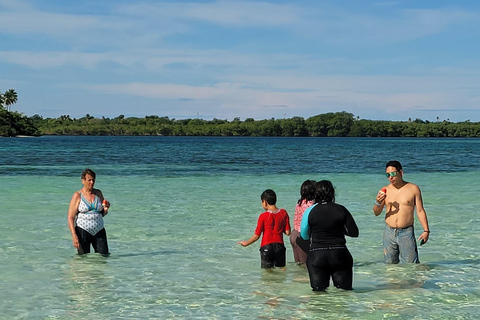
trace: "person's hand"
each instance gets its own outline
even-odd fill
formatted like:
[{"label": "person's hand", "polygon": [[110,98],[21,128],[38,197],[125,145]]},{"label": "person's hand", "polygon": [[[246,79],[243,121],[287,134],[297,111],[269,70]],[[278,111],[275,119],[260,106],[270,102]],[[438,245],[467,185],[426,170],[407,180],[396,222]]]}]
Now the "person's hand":
[{"label": "person's hand", "polygon": [[381,204],[385,201],[386,195],[386,194],[383,190],[383,189],[379,191],[376,197],[376,203]]},{"label": "person's hand", "polygon": [[244,247],[248,246],[247,241],[238,241],[240,242],[236,242]]},{"label": "person's hand", "polygon": [[422,241],[423,239],[423,241],[422,245],[428,242],[429,236],[430,233],[426,231],[424,231],[420,236],[418,239],[418,241]]},{"label": "person's hand", "polygon": [[110,206],[110,202],[108,200],[104,199],[102,202],[103,208],[104,208],[103,212],[103,216],[107,215],[108,213],[109,208]]},{"label": "person's hand", "polygon": [[104,199],[102,203],[102,204],[104,208],[104,209],[108,210],[110,206],[110,202],[108,200]]},{"label": "person's hand", "polygon": [[73,236],[72,234],[72,239],[73,245],[77,250],[79,247],[79,242],[78,238],[76,234],[74,234]]}]

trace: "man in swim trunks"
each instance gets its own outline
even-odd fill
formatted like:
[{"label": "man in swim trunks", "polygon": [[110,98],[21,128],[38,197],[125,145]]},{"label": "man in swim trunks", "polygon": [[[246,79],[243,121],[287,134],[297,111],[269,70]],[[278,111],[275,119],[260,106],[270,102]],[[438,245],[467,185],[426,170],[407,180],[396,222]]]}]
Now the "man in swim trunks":
[{"label": "man in swim trunks", "polygon": [[263,233],[263,235],[260,249],[261,263],[261,268],[270,269],[274,267],[284,268],[286,264],[286,250],[283,239],[283,233],[289,236],[291,232],[288,213],[285,209],[279,209],[276,205],[277,198],[275,192],[270,189],[266,189],[261,195],[262,206],[265,211],[259,216],[256,229],[253,236],[249,240],[237,242],[245,247],[257,241]]},{"label": "man in swim trunks", "polygon": [[430,232],[427,216],[423,206],[421,191],[417,185],[403,180],[403,168],[399,161],[389,161],[386,165],[386,175],[391,183],[378,192],[375,203],[373,207],[373,211],[376,216],[380,215],[386,207],[385,224],[386,222],[383,240],[385,263],[395,264],[400,262],[405,263],[419,263],[418,252],[414,232],[414,211],[416,210],[419,221],[423,228],[422,233],[418,239],[422,245],[428,241]]},{"label": "man in swim trunks", "polygon": [[102,192],[94,187],[96,175],[91,169],[87,169],[82,172],[81,179],[83,188],[74,193],[70,202],[68,213],[68,223],[70,231],[72,235],[72,241],[79,254],[90,253],[90,246],[91,244],[96,252],[105,255],[109,254],[106,232],[104,228],[103,218],[108,212],[110,205],[108,201],[104,199]]}]

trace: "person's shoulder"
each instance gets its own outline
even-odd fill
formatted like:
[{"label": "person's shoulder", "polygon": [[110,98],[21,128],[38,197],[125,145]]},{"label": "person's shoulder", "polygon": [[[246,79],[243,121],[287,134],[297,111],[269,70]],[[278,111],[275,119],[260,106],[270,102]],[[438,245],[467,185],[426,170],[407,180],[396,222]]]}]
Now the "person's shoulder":
[{"label": "person's shoulder", "polygon": [[289,217],[287,210],[283,208],[282,209],[281,207],[280,212],[282,212],[282,213],[285,217]]},{"label": "person's shoulder", "polygon": [[349,214],[351,215],[350,211],[343,205],[339,204],[336,205],[342,210],[344,214]]},{"label": "person's shoulder", "polygon": [[92,189],[92,192],[96,195],[100,197],[101,197],[102,193],[100,189],[94,189],[96,188]]},{"label": "person's shoulder", "polygon": [[418,191],[420,190],[419,186],[411,182],[406,182],[406,187],[410,190],[414,191]]},{"label": "person's shoulder", "polygon": [[75,191],[72,196],[71,200],[70,201],[71,205],[73,203],[77,203],[79,202],[81,197],[80,196],[80,191]]},{"label": "person's shoulder", "polygon": [[342,210],[346,210],[346,207],[336,202],[329,202],[325,205],[330,208],[334,207],[332,208],[337,208]]},{"label": "person's shoulder", "polygon": [[264,217],[265,217],[266,214],[268,214],[268,211],[265,211],[260,214],[258,219],[260,219]]},{"label": "person's shoulder", "polygon": [[344,205],[334,202],[330,203],[333,204],[333,205],[343,209],[347,209],[346,208]]}]

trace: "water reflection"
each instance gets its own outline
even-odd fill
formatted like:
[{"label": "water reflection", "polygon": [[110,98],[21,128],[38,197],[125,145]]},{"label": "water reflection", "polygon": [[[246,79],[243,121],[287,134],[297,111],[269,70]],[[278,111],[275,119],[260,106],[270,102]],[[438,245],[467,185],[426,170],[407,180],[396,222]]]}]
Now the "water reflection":
[{"label": "water reflection", "polygon": [[86,255],[77,255],[68,261],[68,267],[64,271],[64,278],[65,291],[70,302],[67,306],[66,315],[72,318],[79,318],[83,317],[88,318],[95,317],[99,309],[102,310],[101,305],[105,300],[105,293],[112,285],[113,281],[112,277],[108,275],[108,269],[109,267],[108,258],[98,254],[90,254]]}]

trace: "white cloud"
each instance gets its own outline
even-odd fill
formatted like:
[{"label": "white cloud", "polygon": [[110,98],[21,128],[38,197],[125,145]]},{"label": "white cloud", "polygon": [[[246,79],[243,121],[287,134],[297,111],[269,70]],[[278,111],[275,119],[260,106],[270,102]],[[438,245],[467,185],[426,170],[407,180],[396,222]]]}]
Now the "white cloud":
[{"label": "white cloud", "polygon": [[226,26],[249,27],[289,25],[298,22],[299,15],[301,12],[296,6],[258,1],[217,1],[213,2],[172,2],[146,3],[138,3],[118,6],[117,11],[123,14],[138,17],[138,16],[160,19],[187,21],[199,21]]},{"label": "white cloud", "polygon": [[35,69],[41,69],[56,68],[71,65],[78,65],[87,68],[92,68],[101,62],[107,59],[112,59],[105,54],[86,53],[64,52],[36,52],[36,53],[25,51],[7,51],[5,52],[0,52],[0,57],[3,61],[29,67]]},{"label": "white cloud", "polygon": [[128,24],[117,21],[114,23],[108,22],[108,17],[67,14],[63,13],[52,13],[32,9],[9,12],[0,12],[0,33],[7,34],[7,33],[16,34],[43,34],[52,37],[69,35],[88,32],[94,30],[120,30],[128,28]]},{"label": "white cloud", "polygon": [[[123,2],[107,1],[94,4],[102,10],[86,10],[83,3],[76,3],[80,10],[57,3],[54,8],[43,2],[0,0],[0,41],[6,44],[0,50],[0,67],[6,66],[14,72],[1,76],[6,83],[22,83],[26,91],[34,93],[40,85],[34,82],[48,77],[44,90],[57,89],[61,86],[64,92],[84,94],[78,90],[90,90],[90,105],[102,98],[101,106],[108,109],[115,96],[144,100],[144,106],[153,101],[167,99],[175,112],[183,108],[189,113],[197,107],[217,115],[243,114],[247,116],[266,115],[274,111],[305,115],[334,110],[373,110],[377,113],[413,110],[453,109],[460,104],[465,109],[476,108],[478,100],[479,59],[460,47],[447,53],[436,49],[436,42],[452,40],[462,42],[454,35],[477,34],[478,10],[437,6],[431,4],[429,8],[408,7],[402,2],[381,2],[384,6],[371,7],[352,1],[344,2],[342,6],[331,2],[304,2],[284,3],[260,1],[156,2]],[[429,59],[428,54],[438,54],[452,59]],[[445,43],[437,48],[450,48]],[[70,73],[74,80],[64,77]],[[215,39],[212,33],[222,38]]]},{"label": "white cloud", "polygon": [[[216,101],[215,105],[250,106],[250,112],[262,106],[280,106],[289,108],[288,113],[301,113],[302,109],[312,110],[316,108],[331,108],[355,106],[360,108],[363,106],[375,109],[379,112],[392,111],[401,112],[416,109],[420,104],[425,109],[448,109],[458,96],[456,88],[452,81],[458,86],[466,84],[469,80],[458,78],[453,80],[449,79],[407,77],[361,76],[347,76],[327,77],[293,78],[263,77],[259,79],[242,77],[241,82],[235,83],[222,83],[212,86],[194,86],[167,84],[152,84],[140,83],[97,85],[92,89],[111,94],[127,94],[150,98],[165,99],[184,99]],[[283,91],[278,88],[289,89],[289,82],[296,88],[301,87],[305,91]],[[471,103],[467,108],[475,108],[473,97]],[[271,87],[265,88],[265,83],[270,83]],[[263,85],[263,89],[259,89],[258,83]],[[395,91],[391,91],[391,87],[396,87]]]},{"label": "white cloud", "polygon": [[229,89],[213,87],[180,85],[172,84],[159,84],[137,83],[128,83],[126,84],[99,84],[90,87],[91,89],[111,94],[125,94],[150,98],[179,99],[212,99],[220,95],[229,92]]}]

